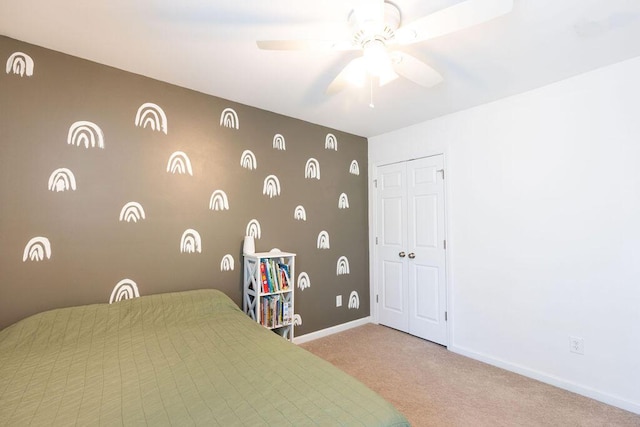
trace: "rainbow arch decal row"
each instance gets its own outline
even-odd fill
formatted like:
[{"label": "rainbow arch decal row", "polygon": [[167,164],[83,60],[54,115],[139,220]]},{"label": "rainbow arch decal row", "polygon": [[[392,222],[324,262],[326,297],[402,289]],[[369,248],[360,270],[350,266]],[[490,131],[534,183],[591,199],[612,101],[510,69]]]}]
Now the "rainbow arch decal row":
[{"label": "rainbow arch decal row", "polygon": [[30,261],[40,261],[51,258],[51,245],[49,239],[40,235],[29,240],[24,249],[23,254],[23,262]]},{"label": "rainbow arch decal row", "polygon": [[140,296],[137,284],[132,279],[125,278],[118,282],[113,289],[109,301],[110,304],[124,300],[134,298],[136,298]]},{"label": "rainbow arch decal row", "polygon": [[191,162],[187,154],[181,151],[177,151],[172,153],[168,161],[166,171],[175,174],[187,174],[193,177],[193,171]]},{"label": "rainbow arch decal row", "polygon": [[74,145],[79,147],[83,145],[87,148],[96,148],[104,149],[104,134],[100,127],[95,123],[88,121],[77,121],[71,125],[68,132],[67,143],[69,145]]},{"label": "rainbow arch decal row", "polygon": [[263,194],[269,196],[269,199],[280,195],[281,191],[281,186],[278,178],[274,175],[270,175],[265,178],[263,186]]},{"label": "rainbow arch decal row", "polygon": [[311,282],[309,277],[307,273],[305,272],[301,272],[298,277],[297,284],[298,288],[302,291],[306,289],[311,287]]},{"label": "rainbow arch decal row", "polygon": [[235,110],[231,108],[227,108],[222,111],[220,119],[220,127],[233,128],[238,130],[240,126],[239,123],[239,119],[237,114]]},{"label": "rainbow arch decal row", "polygon": [[151,130],[160,131],[167,135],[168,131],[167,116],[161,107],[154,103],[147,102],[141,105],[137,111],[134,123],[138,127],[145,128],[149,127]]},{"label": "rainbow arch decal row", "polygon": [[334,134],[328,133],[325,138],[325,149],[330,150],[338,151],[338,144],[337,139]]},{"label": "rainbow arch decal row", "polygon": [[146,217],[145,212],[143,207],[139,202],[132,201],[125,204],[121,210],[119,217],[119,221],[123,222],[132,222],[136,223],[145,219]]},{"label": "rainbow arch decal row", "polygon": [[286,150],[286,142],[284,136],[280,134],[275,134],[273,138],[273,149],[284,151]]},{"label": "rainbow arch decal row", "polygon": [[319,233],[317,240],[317,248],[320,249],[330,249],[330,244],[328,231],[324,230]]},{"label": "rainbow arch decal row", "polygon": [[180,246],[180,253],[202,253],[201,240],[201,236],[196,230],[192,229],[186,229],[181,237]]},{"label": "rainbow arch decal row", "polygon": [[228,254],[224,255],[221,261],[220,268],[221,271],[233,271],[234,269],[234,259],[232,255],[231,254]]},{"label": "rainbow arch decal row", "polygon": [[72,171],[67,168],[58,168],[52,172],[48,181],[48,189],[53,192],[76,191],[76,180],[74,175]]},{"label": "rainbow arch decal row", "polygon": [[251,219],[247,225],[245,235],[247,236],[251,236],[255,239],[260,239],[261,237],[261,226],[258,220],[256,219]]},{"label": "rainbow arch decal row", "polygon": [[29,77],[33,76],[34,70],[34,62],[32,58],[27,54],[22,52],[15,52],[10,55],[6,63],[6,74],[13,74],[17,75],[21,77],[25,76]]},{"label": "rainbow arch decal row", "polygon": [[209,205],[209,210],[220,211],[229,210],[229,203],[227,194],[222,190],[218,189],[213,192],[210,198]]},{"label": "rainbow arch decal row", "polygon": [[360,304],[360,300],[359,295],[357,291],[352,291],[350,294],[348,304],[348,308],[351,309],[359,309]]}]

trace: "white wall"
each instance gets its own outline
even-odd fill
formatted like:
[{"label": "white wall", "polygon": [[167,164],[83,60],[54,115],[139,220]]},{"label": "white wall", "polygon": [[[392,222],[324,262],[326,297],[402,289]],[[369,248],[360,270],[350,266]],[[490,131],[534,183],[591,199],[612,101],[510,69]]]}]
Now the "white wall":
[{"label": "white wall", "polygon": [[[449,349],[581,393],[640,414],[640,57],[535,90],[369,139],[370,174],[375,175],[377,165],[444,152],[447,166],[450,341]],[[584,355],[569,353],[569,335],[584,338]]]}]

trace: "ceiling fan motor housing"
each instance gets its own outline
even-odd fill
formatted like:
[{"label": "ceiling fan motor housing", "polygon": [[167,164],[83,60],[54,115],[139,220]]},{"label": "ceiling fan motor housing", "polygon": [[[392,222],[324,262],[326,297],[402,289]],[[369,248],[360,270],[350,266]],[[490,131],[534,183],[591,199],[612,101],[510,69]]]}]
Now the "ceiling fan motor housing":
[{"label": "ceiling fan motor housing", "polygon": [[372,41],[386,45],[395,38],[395,30],[399,28],[401,21],[401,14],[399,9],[394,3],[384,1],[384,10],[383,23],[372,18],[370,14],[364,13],[364,20],[354,9],[350,14],[348,18],[350,26],[352,27],[354,32],[353,39],[353,44],[358,47],[363,48]]}]

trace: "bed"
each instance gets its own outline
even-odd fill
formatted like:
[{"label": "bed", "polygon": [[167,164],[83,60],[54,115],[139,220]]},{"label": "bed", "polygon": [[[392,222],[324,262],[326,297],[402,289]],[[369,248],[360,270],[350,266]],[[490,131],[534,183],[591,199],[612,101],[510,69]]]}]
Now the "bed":
[{"label": "bed", "polygon": [[210,289],[145,296],[110,304],[97,304],[53,310],[34,315],[0,331],[0,425],[128,425],[287,426],[321,425],[408,426],[407,420],[388,402],[356,380],[332,365],[276,335],[251,320],[222,292]]}]

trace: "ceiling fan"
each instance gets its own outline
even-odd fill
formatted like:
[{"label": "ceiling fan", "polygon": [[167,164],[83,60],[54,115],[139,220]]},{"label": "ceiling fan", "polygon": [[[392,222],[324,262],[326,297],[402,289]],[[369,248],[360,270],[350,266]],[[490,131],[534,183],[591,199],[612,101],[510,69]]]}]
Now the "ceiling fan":
[{"label": "ceiling fan", "polygon": [[267,40],[257,41],[257,47],[266,50],[316,50],[361,51],[362,55],[350,61],[330,84],[327,89],[328,94],[337,93],[349,85],[362,86],[369,78],[371,82],[376,79],[381,87],[401,76],[421,86],[432,87],[444,80],[441,74],[427,64],[404,52],[393,48],[420,42],[464,29],[487,21],[510,12],[513,6],[513,0],[466,0],[403,25],[399,8],[392,2],[385,0],[360,0],[348,16],[348,22],[352,31],[352,37],[347,40]]}]

